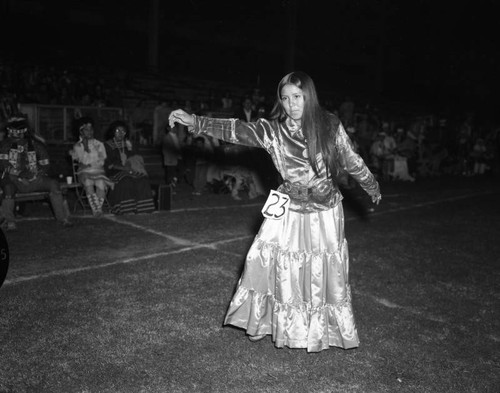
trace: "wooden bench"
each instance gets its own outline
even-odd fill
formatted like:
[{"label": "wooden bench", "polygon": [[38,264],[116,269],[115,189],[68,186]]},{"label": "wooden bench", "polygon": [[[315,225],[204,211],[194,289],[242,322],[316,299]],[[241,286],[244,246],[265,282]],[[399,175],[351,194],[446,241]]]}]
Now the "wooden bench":
[{"label": "wooden bench", "polygon": [[[50,192],[48,191],[36,191],[32,192],[16,192],[14,199],[17,202],[28,202],[35,201],[48,200]],[[63,205],[67,214],[70,214],[69,206],[67,200],[67,195],[69,190],[75,190],[76,192],[80,191],[78,189],[82,187],[81,184],[75,183],[70,184],[64,183],[60,183],[60,188],[62,193],[63,199]],[[74,203],[76,204],[79,202],[78,200]],[[2,192],[0,189],[0,196]]]},{"label": "wooden bench", "polygon": [[49,195],[49,191],[37,191],[39,192],[35,192],[21,193],[17,192],[14,198],[15,202],[21,202],[32,201],[48,199]]}]

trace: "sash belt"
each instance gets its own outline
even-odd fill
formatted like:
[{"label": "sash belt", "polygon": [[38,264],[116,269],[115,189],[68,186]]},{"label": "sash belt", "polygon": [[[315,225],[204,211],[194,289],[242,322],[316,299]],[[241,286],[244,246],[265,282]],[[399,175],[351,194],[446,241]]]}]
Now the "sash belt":
[{"label": "sash belt", "polygon": [[317,186],[309,187],[295,183],[285,180],[281,186],[279,187],[279,191],[289,195],[291,199],[300,202],[310,202],[322,204],[327,204],[333,197],[336,191],[331,182],[325,182],[321,183]]}]

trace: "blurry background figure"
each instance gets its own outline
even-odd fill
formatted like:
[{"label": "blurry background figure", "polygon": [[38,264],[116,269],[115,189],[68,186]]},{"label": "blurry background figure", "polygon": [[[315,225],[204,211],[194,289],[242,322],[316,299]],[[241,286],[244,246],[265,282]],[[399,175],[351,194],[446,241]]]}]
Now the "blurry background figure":
[{"label": "blurry background figure", "polygon": [[379,179],[382,175],[383,164],[386,155],[386,151],[384,143],[384,139],[387,133],[381,131],[377,135],[376,139],[372,142],[369,153],[370,155],[370,168]]},{"label": "blurry background figure", "polygon": [[162,150],[163,162],[165,170],[165,184],[170,186],[173,188],[177,185],[179,173],[179,161],[182,160],[181,147],[176,131],[176,128],[171,129],[168,124],[165,127],[162,142]]},{"label": "blurry background figure", "polygon": [[[239,195],[240,191],[247,191],[248,195],[248,199],[254,199],[262,195],[266,195],[266,190],[256,171],[251,168],[241,165],[236,164],[232,165],[226,165],[221,169],[220,174],[230,192],[233,199],[238,200],[242,199]],[[233,154],[237,155],[241,147],[237,145],[231,146],[226,151],[230,156],[233,149]],[[230,162],[230,157],[227,161]]]},{"label": "blurry background figure", "polygon": [[[407,171],[409,176],[413,179],[416,177],[417,171],[418,149],[418,141],[417,137],[412,130],[408,130],[402,140],[398,143],[397,148],[398,156],[399,156],[405,159]],[[402,160],[398,159],[399,160],[395,160],[395,172],[398,165],[404,165]]]},{"label": "blurry background figure", "polygon": [[373,137],[374,133],[374,126],[370,120],[368,114],[364,113],[357,116],[358,120],[356,122],[356,138],[358,145],[359,153],[364,160],[368,163],[370,158],[370,149],[374,139]]},{"label": "blurry background figure", "polygon": [[228,91],[227,90],[221,100],[222,109],[225,110],[229,110],[233,108],[233,100],[230,92]]},{"label": "blurry background figure", "polygon": [[258,116],[257,112],[253,109],[252,99],[249,97],[245,97],[239,110],[235,113],[235,117],[243,121],[248,122],[256,121]]},{"label": "blurry background figure", "polygon": [[473,116],[471,113],[467,113],[464,121],[460,124],[458,129],[457,144],[457,159],[460,166],[460,170],[462,175],[467,176],[472,174],[472,169],[470,163],[470,153],[472,149],[473,145],[472,139],[473,131]]},{"label": "blurry background figure", "polygon": [[389,126],[389,123],[385,122],[382,125],[382,130],[385,134],[383,141],[385,153],[384,159],[382,165],[382,176],[383,180],[389,180],[393,177],[394,169],[394,165],[395,155],[397,151],[397,146],[396,141],[393,135],[393,132]]},{"label": "blurry background figure", "polygon": [[483,138],[477,138],[473,146],[470,154],[473,164],[473,175],[480,175],[484,174],[487,168],[487,148],[485,142]]},{"label": "blurry background figure", "polygon": [[96,217],[100,217],[103,213],[102,209],[106,196],[107,188],[114,186],[110,179],[106,177],[104,167],[106,156],[106,150],[103,143],[94,138],[94,123],[92,118],[88,117],[83,117],[76,120],[76,126],[79,136],[79,141],[74,144],[73,148],[70,152],[72,159],[78,162],[78,167],[77,174],[78,180],[84,187],[85,191],[92,213]]},{"label": "blurry background figure", "polygon": [[257,118],[268,118],[268,113],[267,109],[265,105],[261,104],[257,109]]},{"label": "blurry background figure", "polygon": [[[134,106],[129,109],[129,115],[131,127],[129,138],[135,143],[142,145],[148,145],[147,135],[152,134],[152,126],[150,117],[150,113],[145,103],[144,99],[139,99]],[[154,121],[154,115],[153,118]]]},{"label": "blurry background figure", "polygon": [[338,111],[338,114],[345,128],[354,125],[354,103],[351,98],[350,96],[346,96],[344,100],[341,104]]},{"label": "blurry background figure", "polygon": [[167,101],[163,100],[155,107],[153,117],[153,136],[152,134],[153,141],[149,141],[155,143],[161,141],[164,133],[165,128],[168,126],[168,117],[172,109]]},{"label": "blurry background figure", "polygon": [[414,181],[415,179],[414,177],[409,174],[408,168],[407,161],[406,157],[398,156],[400,155],[395,155],[393,159],[393,165],[394,165],[392,174],[392,178],[393,180],[397,180]]},{"label": "blurry background figure", "polygon": [[115,185],[113,189],[109,191],[108,200],[111,206],[111,212],[118,215],[136,213],[152,213],[155,209],[151,188],[147,173],[144,166],[143,158],[138,153],[136,149],[128,138],[128,129],[127,124],[123,121],[116,121],[110,124],[107,134],[108,139],[105,144],[106,152],[105,171]]},{"label": "blurry background figure", "polygon": [[207,184],[209,166],[214,153],[214,141],[209,137],[200,135],[193,139],[193,151],[195,163],[193,185],[194,188],[193,195],[201,195],[205,191]]}]

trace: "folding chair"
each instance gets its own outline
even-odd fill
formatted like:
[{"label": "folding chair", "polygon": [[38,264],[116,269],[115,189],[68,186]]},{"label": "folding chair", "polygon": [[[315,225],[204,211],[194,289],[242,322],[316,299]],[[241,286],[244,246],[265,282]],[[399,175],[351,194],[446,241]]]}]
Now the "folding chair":
[{"label": "folding chair", "polygon": [[[82,208],[85,215],[86,209],[91,210],[89,204],[84,186],[78,181],[78,177],[77,173],[79,165],[78,161],[72,159],[73,183],[78,185],[75,190],[77,201],[75,202],[73,212],[75,213],[79,204]],[[110,205],[107,198],[107,194],[108,190],[107,189],[104,201],[103,208],[110,210]]]},{"label": "folding chair", "polygon": [[77,200],[74,204],[73,213],[75,213],[79,204],[82,208],[85,215],[86,210],[90,208],[86,194],[85,189],[81,183],[79,183],[77,174],[78,166],[78,161],[72,159],[72,170],[73,184],[78,186],[74,188]]}]

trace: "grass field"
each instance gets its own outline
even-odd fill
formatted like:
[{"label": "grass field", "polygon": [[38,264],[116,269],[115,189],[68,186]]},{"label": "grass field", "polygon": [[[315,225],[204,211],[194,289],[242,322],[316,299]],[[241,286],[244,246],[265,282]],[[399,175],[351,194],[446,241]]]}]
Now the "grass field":
[{"label": "grass field", "polygon": [[149,215],[96,218],[75,216],[76,227],[65,229],[52,220],[45,207],[19,222],[19,231],[6,233],[10,251],[10,270],[0,293],[0,392],[375,392],[500,392],[500,183],[498,178],[443,178],[415,182],[382,184],[383,202],[364,220],[346,200],[346,233],[349,245],[354,306],[361,346],[352,350],[332,349],[318,353],[308,353],[304,350],[275,349],[270,338],[251,344],[242,330],[222,326],[224,315],[241,271],[246,252],[260,224],[261,201],[232,201],[228,194],[194,198],[187,192],[174,195],[173,211]]}]

